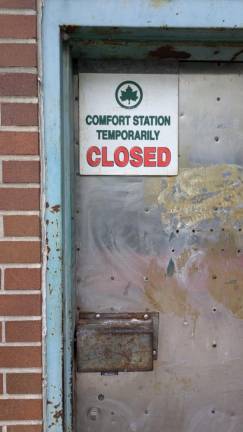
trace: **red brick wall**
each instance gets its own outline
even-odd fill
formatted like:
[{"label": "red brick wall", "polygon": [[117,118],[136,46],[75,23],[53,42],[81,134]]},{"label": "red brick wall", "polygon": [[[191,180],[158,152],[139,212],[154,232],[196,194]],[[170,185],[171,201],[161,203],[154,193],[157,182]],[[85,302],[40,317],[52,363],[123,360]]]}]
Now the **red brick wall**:
[{"label": "red brick wall", "polygon": [[0,432],[40,432],[42,428],[42,390],[41,319],[41,278],[40,209],[39,205],[40,189],[40,169],[38,123],[37,14],[35,0],[0,0],[0,270],[1,274],[0,299]]}]

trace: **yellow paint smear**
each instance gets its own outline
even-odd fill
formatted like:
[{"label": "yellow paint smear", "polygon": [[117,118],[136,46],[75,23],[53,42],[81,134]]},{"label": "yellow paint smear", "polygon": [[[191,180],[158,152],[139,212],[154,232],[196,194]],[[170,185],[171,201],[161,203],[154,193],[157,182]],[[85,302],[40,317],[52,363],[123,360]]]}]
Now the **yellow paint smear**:
[{"label": "yellow paint smear", "polygon": [[209,277],[205,282],[209,292],[214,299],[215,300],[231,311],[231,312],[236,318],[243,319],[243,261],[241,257],[228,259],[226,262],[221,258],[209,254],[207,258],[209,271],[208,273]]},{"label": "yellow paint smear", "polygon": [[158,200],[157,200],[159,193],[160,195],[161,187],[161,178],[159,177],[146,177],[144,180],[144,203],[147,205],[152,205],[154,204],[158,205]]},{"label": "yellow paint smear", "polygon": [[148,276],[148,280],[145,285],[145,295],[150,304],[157,310],[166,313],[172,313],[178,316],[183,318],[188,315],[192,316],[195,321],[198,318],[199,314],[191,305],[189,302],[187,292],[180,286],[176,276],[175,275],[171,277],[166,276],[166,270],[160,267],[155,258],[150,263],[147,275]]},{"label": "yellow paint smear", "polygon": [[177,220],[188,225],[194,225],[206,220],[218,218],[225,224],[229,220],[243,220],[243,207],[241,208],[243,201],[243,169],[235,165],[224,165],[219,165],[200,167],[182,170],[177,177],[171,177],[167,179],[167,186],[160,193],[158,199],[159,204],[163,206],[162,221],[169,223],[172,217],[176,217]]}]

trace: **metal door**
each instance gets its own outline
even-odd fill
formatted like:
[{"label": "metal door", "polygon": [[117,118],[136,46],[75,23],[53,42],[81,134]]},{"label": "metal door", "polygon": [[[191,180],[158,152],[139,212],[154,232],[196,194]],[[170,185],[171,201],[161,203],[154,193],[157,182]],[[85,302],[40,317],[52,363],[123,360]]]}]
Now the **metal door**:
[{"label": "metal door", "polygon": [[175,177],[76,177],[76,246],[77,322],[80,312],[107,313],[141,313],[149,316],[151,312],[159,312],[158,359],[153,361],[153,370],[112,374],[76,372],[76,418],[77,432],[152,432],[243,432],[243,244],[243,147],[243,77],[241,64],[189,64],[179,66],[179,175]]}]

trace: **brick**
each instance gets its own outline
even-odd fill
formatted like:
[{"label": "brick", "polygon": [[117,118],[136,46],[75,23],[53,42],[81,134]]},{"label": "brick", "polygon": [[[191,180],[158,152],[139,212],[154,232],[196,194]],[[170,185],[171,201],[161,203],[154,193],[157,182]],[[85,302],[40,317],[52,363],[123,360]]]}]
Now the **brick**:
[{"label": "brick", "polygon": [[3,161],[3,182],[8,183],[39,183],[40,179],[40,165],[38,161]]},{"label": "brick", "polygon": [[3,218],[4,236],[40,236],[40,220],[38,216],[24,216],[20,215],[22,216],[4,216]]},{"label": "brick", "polygon": [[0,38],[21,38],[19,39],[26,38],[36,38],[37,23],[36,16],[32,15],[0,15]]},{"label": "brick", "polygon": [[[7,431],[8,432],[42,432],[42,426],[40,425],[26,425],[22,426],[18,425],[19,426],[8,426]],[[0,431],[1,432],[1,428]]]},{"label": "brick", "polygon": [[38,104],[18,103],[3,103],[1,106],[1,124],[4,126],[38,126]]},{"label": "brick", "polygon": [[0,368],[24,368],[37,367],[41,367],[41,353],[42,355],[41,347],[12,347],[0,346]]},{"label": "brick", "polygon": [[5,270],[5,290],[15,290],[22,289],[39,290],[41,287],[41,269],[15,268],[10,268]]},{"label": "brick", "polygon": [[0,241],[0,263],[39,263],[41,259],[40,241]]},{"label": "brick", "polygon": [[7,393],[12,394],[41,394],[42,392],[42,379],[41,374],[22,373],[18,373],[16,374],[7,374]]},{"label": "brick", "polygon": [[42,416],[42,400],[14,400],[8,399],[10,400],[0,400],[0,421],[13,420],[41,420]]},{"label": "brick", "polygon": [[37,67],[37,44],[0,44],[0,67]]},{"label": "brick", "polygon": [[[34,74],[28,73],[0,73],[0,96],[37,96],[37,76]],[[0,21],[0,29],[1,27],[1,19]]]},{"label": "brick", "polygon": [[39,136],[37,132],[6,132],[0,131],[0,155],[38,155],[39,151]]},{"label": "brick", "polygon": [[13,188],[3,189],[0,188],[0,210],[38,210],[40,206],[40,201],[39,189],[23,189],[19,188],[17,189]]},{"label": "brick", "polygon": [[30,316],[32,315],[37,316],[41,315],[41,296],[33,294],[34,295],[0,295],[0,316]]},{"label": "brick", "polygon": [[5,326],[6,336],[6,342],[41,342],[42,328],[41,321],[14,321],[12,322],[6,322],[6,328]]},{"label": "brick", "polygon": [[0,394],[4,393],[3,392],[3,376],[4,375],[0,374]]},{"label": "brick", "polygon": [[0,8],[5,8],[10,9],[14,8],[15,9],[23,9],[21,8],[28,9],[35,9],[36,7],[36,0],[0,0]]}]

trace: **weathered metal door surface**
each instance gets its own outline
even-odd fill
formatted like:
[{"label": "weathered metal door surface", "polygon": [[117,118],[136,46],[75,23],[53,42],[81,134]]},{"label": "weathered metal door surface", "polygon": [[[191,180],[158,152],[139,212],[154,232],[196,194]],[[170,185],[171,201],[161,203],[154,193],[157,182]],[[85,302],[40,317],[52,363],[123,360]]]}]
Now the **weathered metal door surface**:
[{"label": "weathered metal door surface", "polygon": [[[76,250],[78,322],[80,312],[94,312],[93,332],[105,312],[120,319],[122,313],[143,314],[150,319],[150,312],[159,312],[158,359],[153,361],[153,370],[107,374],[112,366],[111,351],[107,355],[108,369],[103,375],[98,372],[85,372],[80,365],[76,378],[76,423],[78,432],[152,432],[242,432],[243,428],[243,180],[243,80],[241,64],[182,64],[179,69],[179,175],[175,177],[76,177]],[[106,344],[106,336],[102,333],[101,339],[97,335],[97,343]],[[131,341],[128,336],[123,346],[129,350]],[[144,326],[148,336],[152,326]],[[100,358],[99,362],[105,364],[104,359]]]}]

